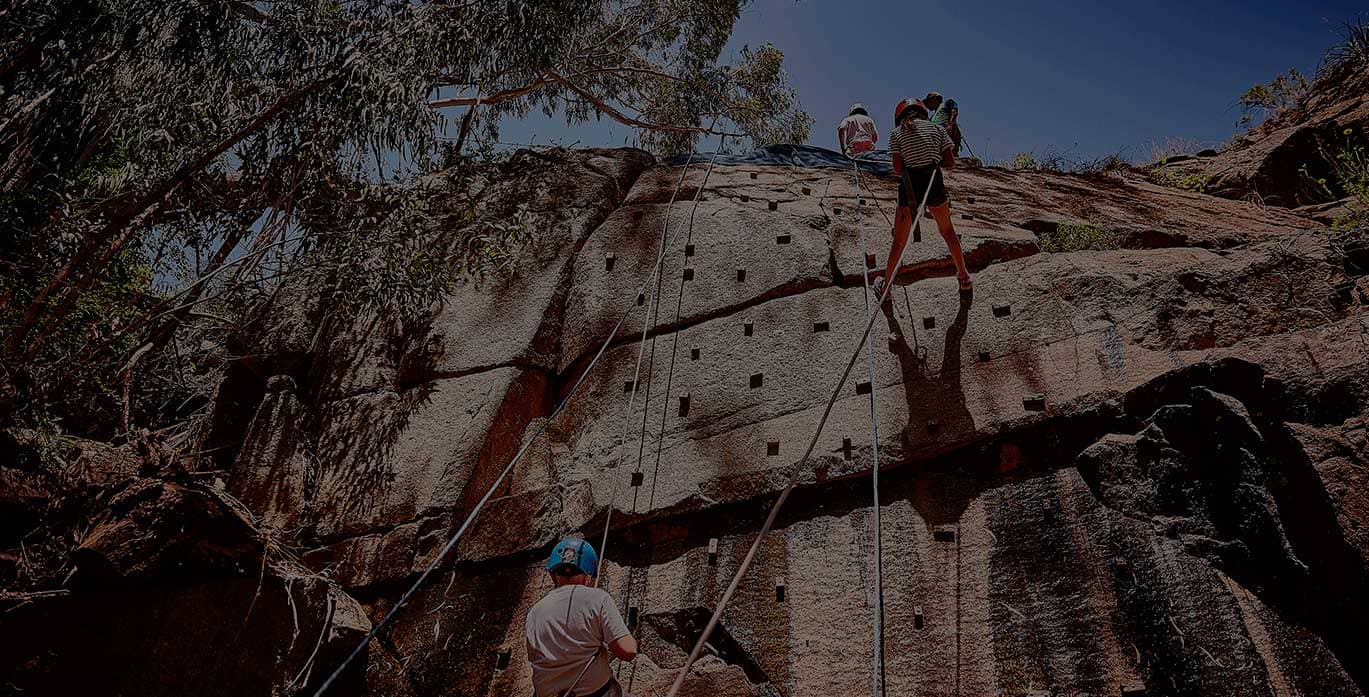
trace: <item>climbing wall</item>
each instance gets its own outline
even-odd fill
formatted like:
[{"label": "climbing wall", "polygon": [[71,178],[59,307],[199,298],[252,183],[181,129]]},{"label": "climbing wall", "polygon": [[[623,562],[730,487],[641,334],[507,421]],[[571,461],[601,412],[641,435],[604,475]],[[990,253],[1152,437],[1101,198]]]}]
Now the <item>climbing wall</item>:
[{"label": "climbing wall", "polygon": [[[949,174],[954,221],[976,280],[973,294],[959,293],[944,243],[928,220],[871,332],[872,381],[863,359],[837,389],[867,319],[861,270],[884,265],[895,198],[893,180],[847,170],[759,166],[625,167],[625,157],[603,152],[570,160],[560,173],[579,188],[529,194],[543,210],[593,211],[557,221],[518,281],[458,293],[427,326],[323,331],[298,353],[313,356],[307,386],[274,383],[234,464],[235,486],[250,505],[314,536],[308,561],[342,579],[380,618],[497,480],[493,497],[472,529],[372,648],[353,690],[377,694],[503,695],[526,691],[531,678],[521,640],[524,613],[549,587],[540,559],[556,538],[578,530],[597,542],[611,509],[605,581],[644,644],[641,657],[617,670],[636,695],[665,694],[791,473],[799,482],[683,689],[689,695],[869,694],[875,597],[869,470],[881,466],[885,681],[890,695],[1359,694],[1369,656],[1346,632],[1366,611],[1363,563],[1339,531],[1363,509],[1338,509],[1319,483],[1318,450],[1289,435],[1294,422],[1341,430],[1360,410],[1310,420],[1304,414],[1334,379],[1361,380],[1355,309],[1332,290],[1352,273],[1310,220],[1127,180],[970,169]],[[1119,232],[1122,250],[1041,254],[1038,235],[1078,219]],[[809,460],[800,459],[834,390],[838,395]],[[528,451],[503,480],[497,477],[522,445]],[[871,462],[871,403],[881,461]],[[1326,588],[1326,598],[1308,598],[1296,588]],[[1294,354],[1319,357],[1315,372]]]}]

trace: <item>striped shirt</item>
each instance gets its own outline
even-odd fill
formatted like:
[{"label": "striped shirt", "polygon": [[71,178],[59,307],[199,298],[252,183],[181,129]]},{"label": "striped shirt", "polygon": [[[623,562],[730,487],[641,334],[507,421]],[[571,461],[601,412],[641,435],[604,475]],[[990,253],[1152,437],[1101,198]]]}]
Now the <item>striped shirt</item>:
[{"label": "striped shirt", "polygon": [[905,168],[920,168],[941,163],[942,153],[949,150],[954,151],[954,145],[947,132],[942,126],[936,125],[927,120],[914,118],[907,121],[896,129],[890,139],[890,151],[899,155]]}]

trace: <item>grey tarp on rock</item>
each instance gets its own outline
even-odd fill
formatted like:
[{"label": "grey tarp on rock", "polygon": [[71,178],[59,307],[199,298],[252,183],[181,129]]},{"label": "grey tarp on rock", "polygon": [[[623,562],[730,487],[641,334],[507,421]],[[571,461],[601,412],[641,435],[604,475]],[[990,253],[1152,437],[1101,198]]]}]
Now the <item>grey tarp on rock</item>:
[{"label": "grey tarp on rock", "polygon": [[[781,144],[762,147],[747,154],[719,154],[716,163],[727,165],[769,165],[810,168],[850,168],[852,160],[838,152],[823,148],[804,145]],[[861,170],[880,175],[889,175],[893,173],[891,157],[886,149],[863,154],[859,161]],[[677,166],[692,162],[707,162],[714,157],[710,154],[692,153],[688,155],[680,155],[665,161],[668,166]]]}]

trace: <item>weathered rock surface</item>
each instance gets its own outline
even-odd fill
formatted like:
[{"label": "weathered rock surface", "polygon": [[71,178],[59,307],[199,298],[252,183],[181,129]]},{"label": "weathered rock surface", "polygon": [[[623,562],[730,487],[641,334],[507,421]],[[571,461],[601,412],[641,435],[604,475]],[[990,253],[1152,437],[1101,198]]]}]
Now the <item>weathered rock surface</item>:
[{"label": "weathered rock surface", "polygon": [[[554,539],[577,529],[596,537],[613,507],[607,586],[636,619],[644,654],[620,675],[638,695],[664,692],[793,467],[801,482],[685,690],[692,695],[856,694],[867,689],[871,655],[870,396],[875,395],[883,477],[887,679],[891,694],[1363,694],[1369,657],[1354,636],[1366,618],[1362,480],[1369,373],[1361,339],[1361,233],[1332,234],[1296,213],[1122,179],[964,168],[949,174],[956,222],[977,280],[973,295],[958,294],[941,237],[930,232],[912,247],[900,282],[873,332],[873,381],[863,358],[843,389],[811,460],[798,460],[863,325],[861,234],[878,265],[888,250],[893,181],[847,171],[758,166],[641,167],[636,152],[550,154],[540,161],[563,175],[524,183],[541,216],[561,215],[519,276],[464,288],[424,326],[386,328],[385,323],[316,323],[307,342],[278,352],[245,336],[244,352],[267,356],[224,388],[226,405],[253,397],[252,418],[222,416],[231,490],[262,519],[310,549],[304,563],[341,581],[378,619],[440,548],[522,444],[530,447],[467,537],[368,655],[365,694],[514,694],[527,688],[521,619],[547,587],[539,559]],[[1087,223],[1120,232],[1121,250],[1042,254],[1037,237],[1064,223]],[[625,311],[629,316],[565,410],[546,423]],[[717,565],[708,564],[709,539],[719,539]],[[665,235],[663,271],[650,278]]]},{"label": "weathered rock surface", "polygon": [[1230,145],[1206,157],[1179,157],[1162,164],[1166,179],[1181,181],[1215,196],[1256,201],[1268,205],[1292,208],[1313,202],[1313,180],[1330,176],[1333,159],[1346,148],[1369,143],[1369,75],[1352,75],[1347,80],[1317,84],[1301,105],[1238,138]]},{"label": "weathered rock surface", "polygon": [[[78,642],[49,631],[18,655],[25,687],[48,695],[88,684],[59,670],[89,652],[147,666],[174,661],[166,683],[187,692],[261,694],[316,683],[369,624],[389,611],[523,445],[529,449],[453,554],[412,599],[338,695],[510,695],[528,691],[522,618],[548,587],[540,559],[554,539],[577,530],[597,538],[611,509],[606,583],[635,623],[644,652],[619,675],[640,696],[664,693],[794,468],[800,482],[685,687],[685,695],[861,694],[868,691],[874,602],[869,471],[881,466],[888,693],[897,695],[1363,695],[1369,658],[1357,632],[1369,621],[1365,479],[1369,369],[1363,323],[1369,232],[1332,232],[1295,212],[1155,186],[1138,180],[959,167],[948,176],[957,226],[976,277],[973,294],[959,294],[941,237],[930,231],[911,247],[900,283],[875,321],[870,357],[858,360],[808,461],[799,460],[864,325],[866,252],[883,264],[895,194],[893,180],[843,170],[761,166],[652,166],[640,151],[520,153],[524,174],[498,186],[522,192],[539,235],[517,256],[517,273],[464,286],[422,323],[334,315],[288,293],[239,334],[207,439],[241,508],[194,486],[133,483],[84,539],[70,597],[42,598],[0,618],[31,626],[89,611],[83,588],[108,585],[124,603]],[[1043,254],[1038,237],[1071,222],[1118,231],[1122,249]],[[125,694],[158,693],[127,669],[114,683]],[[111,652],[115,626],[133,619],[128,654]],[[872,462],[871,394],[877,410],[880,462]],[[200,687],[231,664],[240,682]],[[302,549],[299,561],[270,555],[279,547]],[[612,345],[590,365],[626,311]],[[551,418],[581,376],[580,390]]]},{"label": "weathered rock surface", "polygon": [[67,591],[0,595],[0,685],[7,694],[228,695],[293,693],[317,684],[371,627],[362,607],[333,582],[282,555],[255,527],[249,513],[213,489],[139,478],[115,494],[72,556],[74,567],[66,581]]}]

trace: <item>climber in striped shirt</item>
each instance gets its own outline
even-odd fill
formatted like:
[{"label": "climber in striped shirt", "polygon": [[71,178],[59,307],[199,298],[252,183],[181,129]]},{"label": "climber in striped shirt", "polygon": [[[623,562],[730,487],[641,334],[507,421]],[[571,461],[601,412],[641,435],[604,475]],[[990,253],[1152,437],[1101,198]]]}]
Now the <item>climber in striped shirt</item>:
[{"label": "climber in striped shirt", "polygon": [[889,140],[895,174],[900,176],[898,203],[893,232],[893,242],[886,270],[873,282],[876,295],[882,294],[885,286],[896,278],[897,267],[913,223],[914,211],[919,208],[925,194],[928,208],[937,222],[940,233],[946,244],[956,268],[960,289],[968,292],[972,286],[970,275],[966,267],[957,235],[952,224],[947,194],[939,167],[953,168],[955,164],[954,145],[945,129],[928,121],[928,110],[918,100],[906,99],[897,104],[895,117],[896,128]]}]

